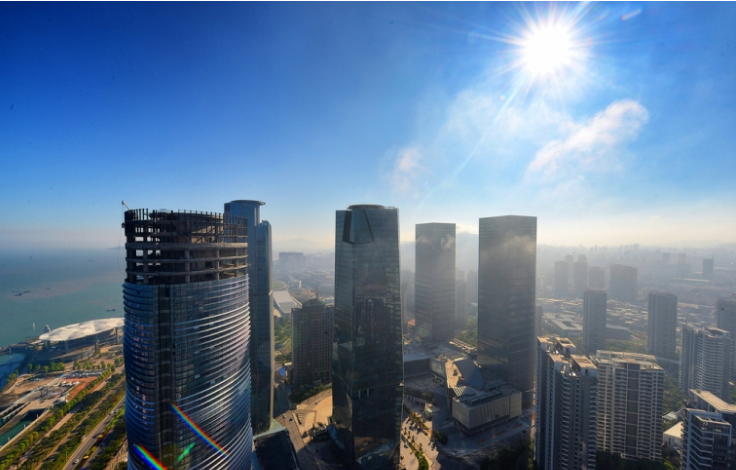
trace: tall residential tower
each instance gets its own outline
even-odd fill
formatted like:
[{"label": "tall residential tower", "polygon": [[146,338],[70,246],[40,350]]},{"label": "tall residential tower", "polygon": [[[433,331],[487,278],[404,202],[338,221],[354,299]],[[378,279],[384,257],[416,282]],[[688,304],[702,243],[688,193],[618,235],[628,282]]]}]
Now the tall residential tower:
[{"label": "tall residential tower", "polygon": [[587,289],[583,295],[583,347],[588,354],[592,354],[601,349],[605,349],[606,331],[607,303],[607,295],[605,291],[598,289]]},{"label": "tall residential tower", "polygon": [[676,354],[677,301],[677,296],[672,293],[660,291],[649,292],[648,299],[648,352],[656,357],[676,360]]},{"label": "tall residential tower", "polygon": [[328,428],[339,456],[346,469],[390,470],[399,466],[403,387],[403,352],[400,297],[399,238],[398,209],[376,205],[355,205],[336,212],[335,255],[335,327],[332,354],[333,425]]}]

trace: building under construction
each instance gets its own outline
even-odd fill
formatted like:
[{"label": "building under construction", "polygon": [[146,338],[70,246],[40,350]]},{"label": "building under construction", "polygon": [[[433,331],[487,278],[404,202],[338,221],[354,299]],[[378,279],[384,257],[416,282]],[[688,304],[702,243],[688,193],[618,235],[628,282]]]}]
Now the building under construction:
[{"label": "building under construction", "polygon": [[248,354],[250,326],[247,262],[247,227],[244,219],[213,213],[129,210],[125,215],[127,277],[123,287],[125,311],[124,349],[127,381],[126,418],[129,454],[129,470],[144,470],[160,462],[167,469],[194,469],[223,470],[251,468],[252,434],[250,419],[250,364]]}]

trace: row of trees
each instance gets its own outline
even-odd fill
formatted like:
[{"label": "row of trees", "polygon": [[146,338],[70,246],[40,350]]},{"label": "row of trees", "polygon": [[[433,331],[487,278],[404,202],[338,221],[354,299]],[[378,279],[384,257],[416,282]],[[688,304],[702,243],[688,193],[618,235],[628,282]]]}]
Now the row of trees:
[{"label": "row of trees", "polygon": [[42,373],[46,374],[50,372],[63,372],[65,369],[64,363],[60,361],[58,362],[52,362],[48,365],[35,364],[31,363],[28,364],[28,373]]},{"label": "row of trees", "polygon": [[[110,388],[120,381],[122,374],[116,374],[101,391],[90,393],[95,387],[109,376],[111,372],[106,372],[94,380],[73,399],[63,404],[55,405],[51,408],[51,415],[46,418],[6,453],[0,459],[0,470],[4,470],[12,466],[18,466],[23,459],[25,452],[33,447],[33,455],[28,464],[24,463],[19,469],[34,468],[39,462],[39,456],[42,460],[73,428],[85,415],[95,405],[106,395]],[[69,411],[79,404],[79,407],[74,415],[58,430],[47,437],[43,438]]]}]

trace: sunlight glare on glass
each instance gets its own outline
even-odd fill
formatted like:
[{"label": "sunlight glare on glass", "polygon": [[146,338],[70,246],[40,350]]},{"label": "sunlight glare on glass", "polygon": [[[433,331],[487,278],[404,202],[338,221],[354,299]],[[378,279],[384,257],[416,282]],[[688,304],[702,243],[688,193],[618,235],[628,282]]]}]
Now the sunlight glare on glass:
[{"label": "sunlight glare on glass", "polygon": [[555,25],[553,26],[545,26],[530,32],[522,44],[523,50],[523,59],[526,67],[535,74],[542,75],[552,73],[565,66],[569,65],[572,57],[572,41],[570,31],[562,25]]}]

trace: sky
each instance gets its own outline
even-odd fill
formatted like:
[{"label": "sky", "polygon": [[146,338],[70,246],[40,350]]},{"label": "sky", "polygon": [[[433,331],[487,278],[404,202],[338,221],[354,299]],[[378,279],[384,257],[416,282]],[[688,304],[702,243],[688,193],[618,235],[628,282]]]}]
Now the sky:
[{"label": "sky", "polygon": [[121,244],[122,199],[132,208],[179,209],[221,212],[225,202],[239,198],[266,201],[260,215],[273,225],[274,252],[290,250],[319,251],[334,247],[335,211],[361,202],[399,207],[401,240],[413,240],[415,223],[455,222],[459,232],[478,233],[478,218],[510,214],[538,216],[538,243],[565,245],[728,243],[736,242],[736,28],[735,3],[126,3],[0,3],[0,12],[0,247],[20,251],[47,248],[112,248]]}]

